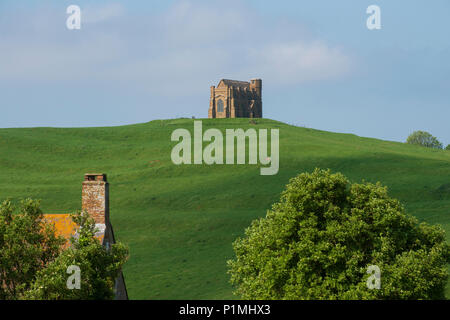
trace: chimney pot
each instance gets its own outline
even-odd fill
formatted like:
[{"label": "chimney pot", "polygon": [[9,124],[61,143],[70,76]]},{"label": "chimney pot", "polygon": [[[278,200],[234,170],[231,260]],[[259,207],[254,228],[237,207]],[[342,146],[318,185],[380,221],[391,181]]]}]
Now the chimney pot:
[{"label": "chimney pot", "polygon": [[107,182],[106,174],[102,173],[86,173],[84,176],[84,181],[102,181]]}]

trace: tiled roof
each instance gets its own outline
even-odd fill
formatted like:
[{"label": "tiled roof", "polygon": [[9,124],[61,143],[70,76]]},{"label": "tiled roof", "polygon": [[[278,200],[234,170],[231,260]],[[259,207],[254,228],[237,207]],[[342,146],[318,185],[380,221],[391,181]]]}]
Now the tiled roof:
[{"label": "tiled roof", "polygon": [[[48,222],[54,224],[56,231],[56,235],[64,237],[67,241],[65,247],[69,245],[69,240],[72,235],[76,237],[77,229],[77,224],[72,221],[70,214],[44,214],[44,219]],[[104,224],[95,224],[98,231],[95,236],[102,244],[106,228]]]}]

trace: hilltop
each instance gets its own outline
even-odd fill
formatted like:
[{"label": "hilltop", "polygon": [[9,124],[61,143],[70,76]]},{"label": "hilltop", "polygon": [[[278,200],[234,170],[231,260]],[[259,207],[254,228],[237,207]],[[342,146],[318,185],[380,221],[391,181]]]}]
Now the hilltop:
[{"label": "hilltop", "polygon": [[[232,289],[228,282],[226,262],[233,254],[231,244],[255,218],[262,217],[279,196],[289,179],[299,173],[319,167],[341,172],[354,182],[379,181],[388,186],[390,195],[399,199],[404,205],[408,213],[423,221],[441,224],[446,230],[450,242],[450,151],[429,149],[406,144],[292,126],[269,119],[258,119],[254,122],[242,119],[203,119],[203,129],[218,128],[224,132],[226,128],[278,128],[280,133],[280,165],[278,175],[260,176],[260,165],[174,165],[170,158],[172,147],[177,143],[170,140],[171,132],[179,127],[193,131],[193,119],[156,120],[146,123],[114,127],[80,128],[26,128],[0,129],[0,200],[9,197],[16,199],[27,197],[42,199],[41,207],[45,213],[66,213],[81,209],[81,180],[85,172],[106,172],[110,183],[111,219],[117,239],[129,244],[131,257],[123,269],[130,299],[233,299]],[[446,293],[450,298],[450,285]]]}]

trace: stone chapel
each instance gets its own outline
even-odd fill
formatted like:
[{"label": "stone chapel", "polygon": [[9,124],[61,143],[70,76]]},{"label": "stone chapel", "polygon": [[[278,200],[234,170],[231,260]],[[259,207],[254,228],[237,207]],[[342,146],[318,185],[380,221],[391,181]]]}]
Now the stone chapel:
[{"label": "stone chapel", "polygon": [[245,81],[222,79],[217,86],[211,86],[211,92],[208,118],[262,118],[262,79],[253,79],[249,82]]}]

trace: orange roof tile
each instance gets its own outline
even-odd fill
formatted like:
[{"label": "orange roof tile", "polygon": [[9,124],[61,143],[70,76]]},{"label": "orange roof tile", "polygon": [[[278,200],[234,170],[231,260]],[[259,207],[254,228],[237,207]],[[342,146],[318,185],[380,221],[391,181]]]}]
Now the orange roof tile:
[{"label": "orange roof tile", "polygon": [[[72,221],[70,214],[44,214],[44,219],[49,223],[53,223],[55,227],[57,236],[61,236],[67,240],[66,244],[63,246],[67,246],[71,237],[76,233],[78,225]],[[104,235],[104,230],[100,230],[100,232],[97,232],[95,236],[102,244]]]}]

